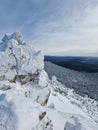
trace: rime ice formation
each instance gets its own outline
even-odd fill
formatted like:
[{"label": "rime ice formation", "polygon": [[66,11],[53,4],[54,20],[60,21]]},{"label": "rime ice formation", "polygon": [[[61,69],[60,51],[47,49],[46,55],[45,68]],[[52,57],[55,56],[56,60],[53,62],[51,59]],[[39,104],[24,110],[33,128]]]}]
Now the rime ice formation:
[{"label": "rime ice formation", "polygon": [[[28,44],[24,44],[22,41],[22,37],[20,33],[14,33],[11,35],[5,35],[3,39],[2,40],[2,44],[0,48],[1,48],[0,51],[1,49],[0,56],[0,71],[1,69],[0,74],[0,78],[1,76],[0,80],[15,80],[16,77],[21,76],[19,77],[24,78],[28,75],[30,75],[32,79],[33,78],[33,74],[36,75],[38,75],[41,70],[43,70],[44,65],[43,62],[44,57],[41,52],[42,51],[35,51],[33,47],[32,46]],[[3,49],[2,47],[3,45]]]},{"label": "rime ice formation", "polygon": [[62,83],[58,82],[55,76],[53,76],[52,80],[49,79],[47,74],[44,69],[44,57],[41,51],[37,51],[29,44],[27,44],[22,41],[22,37],[20,33],[14,33],[11,35],[5,35],[0,44],[0,130],[98,130],[98,113],[97,102],[93,100],[86,97],[87,98],[82,98],[81,96],[77,95],[70,89],[64,88]]}]

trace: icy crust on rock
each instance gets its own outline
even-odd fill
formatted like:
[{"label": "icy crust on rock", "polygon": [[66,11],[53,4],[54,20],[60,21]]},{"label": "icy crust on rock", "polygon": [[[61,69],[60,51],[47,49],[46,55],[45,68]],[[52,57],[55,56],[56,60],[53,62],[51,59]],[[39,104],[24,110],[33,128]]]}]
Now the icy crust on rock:
[{"label": "icy crust on rock", "polygon": [[39,86],[44,86],[42,87],[48,86],[48,81],[49,81],[47,73],[43,70],[42,70],[39,75]]},{"label": "icy crust on rock", "polygon": [[8,55],[4,52],[0,52],[0,80],[10,80],[14,79],[16,74],[16,70],[14,68],[15,64],[14,63]]},{"label": "icy crust on rock", "polygon": [[22,37],[21,33],[17,32],[14,33],[10,35],[5,34],[5,35],[2,39],[0,43],[0,51],[5,51],[6,48],[8,44],[8,40],[9,42],[11,39],[15,39],[15,40],[19,42],[17,43],[22,43]]},{"label": "icy crust on rock", "polygon": [[[5,36],[2,40],[2,44],[0,46],[0,51],[1,49],[0,56],[0,67],[1,71],[0,72],[0,76],[4,78],[3,79],[3,81],[5,77],[5,80],[14,80],[15,76],[17,75],[21,75],[36,74],[34,73],[38,74],[42,69],[43,71],[44,63],[43,64],[44,57],[41,51],[35,51],[33,47],[29,44],[23,43],[22,41],[22,37],[20,33],[14,33],[11,35],[5,35]],[[1,81],[2,79],[3,78],[0,78]]]}]

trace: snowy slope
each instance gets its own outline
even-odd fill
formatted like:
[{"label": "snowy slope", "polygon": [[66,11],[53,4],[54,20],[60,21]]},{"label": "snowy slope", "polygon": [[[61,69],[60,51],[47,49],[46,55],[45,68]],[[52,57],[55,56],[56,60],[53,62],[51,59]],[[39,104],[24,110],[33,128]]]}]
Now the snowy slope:
[{"label": "snowy slope", "polygon": [[[41,89],[28,87],[28,85],[22,86],[18,83],[13,83],[5,82],[6,85],[10,85],[11,87],[12,88],[6,91],[0,91],[0,125],[0,130],[46,130],[64,130],[65,127],[65,130],[98,130],[98,123],[93,120],[88,114],[84,112],[81,108],[74,104],[72,104],[68,98],[51,89],[52,86],[48,88]],[[45,104],[43,104],[44,102],[47,99],[48,91],[49,93],[48,89],[51,90],[48,100],[49,101]],[[40,99],[38,102],[38,97],[40,97]],[[45,113],[45,115],[42,114]]]},{"label": "snowy slope", "polygon": [[76,91],[79,95],[83,96],[88,95],[89,97],[94,99],[98,101],[98,73],[94,73],[82,72],[77,71],[62,67],[57,65],[50,62],[46,62],[45,60],[45,67],[44,67],[46,72],[48,73],[50,79],[51,77],[52,79],[53,74],[54,75],[56,76],[58,81],[62,82],[67,88],[71,88],[75,90],[75,93]]},{"label": "snowy slope", "polygon": [[[25,43],[25,45],[22,41],[20,33],[14,33],[14,34],[3,37],[0,55],[0,61],[1,59],[0,66],[0,130],[98,130],[98,113],[97,102],[86,97],[83,100],[81,96],[80,96],[76,94],[70,89],[64,88],[63,84],[62,84],[56,80],[56,77],[53,77],[50,81],[47,74],[44,70],[44,65],[43,61],[44,57],[40,51],[35,51],[32,46]],[[84,105],[83,107],[83,103],[84,101]]]}]

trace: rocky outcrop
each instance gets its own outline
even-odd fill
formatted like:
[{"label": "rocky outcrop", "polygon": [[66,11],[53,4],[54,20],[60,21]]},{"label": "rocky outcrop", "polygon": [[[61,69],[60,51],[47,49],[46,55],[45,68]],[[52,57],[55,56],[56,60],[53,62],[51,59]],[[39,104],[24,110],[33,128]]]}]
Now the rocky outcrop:
[{"label": "rocky outcrop", "polygon": [[[5,35],[0,45],[0,64],[0,80],[8,80],[13,82],[18,81],[22,83],[23,84],[27,83],[29,81],[38,80],[39,84],[39,86],[47,86],[47,81],[46,79],[47,75],[43,69],[44,67],[44,62],[43,64],[44,57],[41,51],[36,51],[32,46],[32,45],[24,43],[22,40],[22,37],[20,33],[14,33],[11,35]],[[40,80],[43,77],[45,79],[44,81]]]},{"label": "rocky outcrop", "polygon": [[[95,123],[92,117],[92,119],[90,118],[91,114],[88,116],[82,110],[77,104],[80,103],[79,96],[76,96],[75,93],[72,93],[72,90],[69,90],[63,86],[60,82],[59,83],[54,75],[50,81],[48,77],[48,76],[44,69],[44,65],[43,61],[44,57],[41,51],[36,51],[32,46],[32,45],[27,44],[22,41],[22,37],[20,33],[14,33],[11,35],[5,35],[0,44],[0,130],[98,130],[98,126],[96,122]],[[96,116],[98,114],[94,112]],[[83,106],[83,103],[82,105],[79,106]],[[95,108],[95,106],[92,107]],[[98,119],[97,116],[96,119]],[[92,103],[90,106],[91,107]],[[93,111],[95,110],[94,108]]]}]

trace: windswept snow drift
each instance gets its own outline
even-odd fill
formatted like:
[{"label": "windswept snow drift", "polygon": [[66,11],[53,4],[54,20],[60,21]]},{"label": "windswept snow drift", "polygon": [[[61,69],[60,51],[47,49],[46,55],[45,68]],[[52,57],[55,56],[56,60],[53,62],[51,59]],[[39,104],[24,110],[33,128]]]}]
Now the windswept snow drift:
[{"label": "windswept snow drift", "polygon": [[[34,50],[34,49],[31,45],[27,44],[22,41],[22,37],[20,33],[14,33],[11,35],[5,35],[0,44],[0,130],[98,130],[98,115],[97,102],[88,98],[87,102],[85,103],[85,99],[83,99],[78,95],[74,95],[76,94],[71,91],[73,90],[67,89],[63,90],[63,85],[56,80],[56,77],[53,77],[50,81],[47,74],[44,70],[44,61],[43,63],[44,58],[43,54],[39,51]],[[83,106],[83,102],[88,105]]]}]

